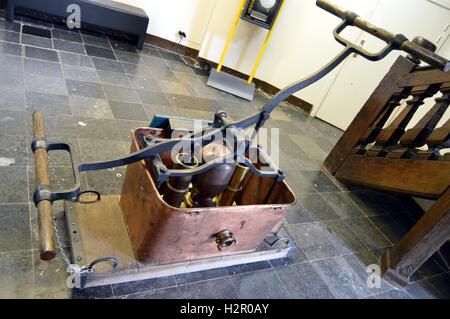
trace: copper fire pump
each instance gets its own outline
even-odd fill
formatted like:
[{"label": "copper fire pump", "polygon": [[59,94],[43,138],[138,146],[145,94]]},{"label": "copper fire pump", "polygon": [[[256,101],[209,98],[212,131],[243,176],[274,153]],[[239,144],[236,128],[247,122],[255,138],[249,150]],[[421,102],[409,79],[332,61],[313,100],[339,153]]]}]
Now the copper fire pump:
[{"label": "copper fire pump", "polygon": [[[197,176],[192,179],[192,190],[186,197],[186,207],[217,207],[216,197],[224,192],[232,177],[236,166],[234,163],[224,163],[209,171]],[[223,144],[214,143],[206,146],[200,151],[204,162],[209,162],[221,157],[228,155],[232,152]]]}]

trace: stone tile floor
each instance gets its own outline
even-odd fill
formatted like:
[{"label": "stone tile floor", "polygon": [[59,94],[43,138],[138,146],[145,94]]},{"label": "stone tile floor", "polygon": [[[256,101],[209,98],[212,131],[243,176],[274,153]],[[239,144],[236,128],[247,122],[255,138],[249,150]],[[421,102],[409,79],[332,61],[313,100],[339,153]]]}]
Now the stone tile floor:
[{"label": "stone tile floor", "polygon": [[[67,290],[65,283],[65,265],[60,257],[49,263],[41,262],[38,257],[36,212],[31,199],[34,186],[33,159],[29,149],[31,141],[31,113],[37,109],[45,112],[48,137],[74,143],[76,156],[83,161],[105,160],[128,152],[130,129],[148,124],[155,113],[209,119],[218,109],[225,109],[234,119],[256,112],[268,99],[260,92],[251,104],[207,87],[205,72],[186,65],[178,55],[147,45],[140,53],[132,46],[106,37],[66,30],[62,27],[26,19],[11,24],[0,18],[0,298],[391,298],[450,298],[450,277],[448,264],[437,254],[415,275],[413,284],[404,291],[396,290],[384,281],[381,289],[368,289],[366,266],[375,263],[383,252],[397,243],[418,217],[393,196],[353,187],[349,189],[330,178],[321,169],[321,163],[342,134],[339,130],[309,116],[292,105],[283,104],[274,113],[268,127],[281,129],[281,166],[288,172],[288,181],[298,196],[299,202],[289,213],[282,231],[292,238],[299,249],[288,259],[204,272],[78,291]],[[82,185],[109,194],[120,194],[124,169],[83,175]],[[67,156],[55,154],[50,157],[52,184],[59,188],[70,186],[71,182]],[[20,32],[23,24],[50,30],[51,37],[38,37]],[[56,205],[55,212],[62,233],[63,229],[61,205]]]}]

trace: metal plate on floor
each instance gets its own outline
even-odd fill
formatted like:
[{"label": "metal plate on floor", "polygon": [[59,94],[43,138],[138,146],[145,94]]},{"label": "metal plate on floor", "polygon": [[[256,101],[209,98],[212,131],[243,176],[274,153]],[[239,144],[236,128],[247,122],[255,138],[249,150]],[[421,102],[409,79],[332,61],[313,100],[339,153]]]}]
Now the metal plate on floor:
[{"label": "metal plate on floor", "polygon": [[255,89],[255,83],[249,84],[247,81],[232,75],[228,74],[224,72],[219,72],[218,73],[216,69],[212,69],[208,80],[207,85],[228,93],[232,94],[241,98],[251,101],[254,99]]}]

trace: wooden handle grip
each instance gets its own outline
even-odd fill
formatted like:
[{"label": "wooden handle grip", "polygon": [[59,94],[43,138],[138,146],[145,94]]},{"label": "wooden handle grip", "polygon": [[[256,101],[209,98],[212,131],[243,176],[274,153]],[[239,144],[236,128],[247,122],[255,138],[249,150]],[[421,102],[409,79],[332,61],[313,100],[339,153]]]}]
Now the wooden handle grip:
[{"label": "wooden handle grip", "polygon": [[[56,251],[54,239],[53,219],[52,210],[52,202],[45,200],[38,203],[37,207],[38,211],[38,224],[39,230],[40,252],[40,256],[42,260],[47,261],[52,260],[56,255]],[[36,181],[38,185],[49,185],[50,183],[48,171],[48,157],[47,150],[43,149],[37,149],[34,154],[35,158],[35,165]],[[34,138],[45,138],[44,118],[42,112],[35,112],[33,115]]]}]

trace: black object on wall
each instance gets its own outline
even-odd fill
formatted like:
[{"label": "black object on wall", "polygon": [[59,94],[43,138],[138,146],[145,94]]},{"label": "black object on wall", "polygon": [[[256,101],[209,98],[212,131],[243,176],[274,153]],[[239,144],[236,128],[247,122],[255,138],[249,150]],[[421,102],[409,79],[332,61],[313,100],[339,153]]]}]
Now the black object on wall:
[{"label": "black object on wall", "polygon": [[284,0],[247,0],[247,2],[242,15],[242,19],[248,22],[270,30],[273,26],[276,18],[280,10],[282,4]]},{"label": "black object on wall", "polygon": [[5,9],[6,7],[6,0],[0,0],[0,9]]},{"label": "black object on wall", "polygon": [[68,11],[68,7],[75,5],[79,6],[81,15],[80,18],[81,29],[86,30],[104,33],[119,37],[124,37],[137,43],[137,47],[142,49],[144,43],[149,22],[149,18],[143,9],[120,3],[114,1],[96,0],[7,0],[6,17],[8,21],[13,21],[15,15],[29,16],[39,19],[64,24],[72,11]]}]

